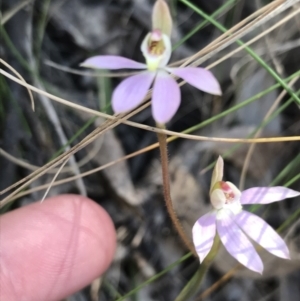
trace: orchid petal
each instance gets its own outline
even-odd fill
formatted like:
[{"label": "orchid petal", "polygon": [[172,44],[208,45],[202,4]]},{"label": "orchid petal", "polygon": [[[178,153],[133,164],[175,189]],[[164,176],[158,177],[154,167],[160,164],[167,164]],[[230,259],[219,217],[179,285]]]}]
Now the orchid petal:
[{"label": "orchid petal", "polygon": [[224,163],[223,158],[220,156],[219,156],[215,165],[212,176],[210,190],[211,191],[213,187],[217,182],[222,181],[223,177],[223,173]]},{"label": "orchid petal", "polygon": [[177,76],[183,79],[188,83],[193,86],[205,92],[216,95],[220,95],[222,94],[221,89],[219,83],[213,74],[209,71],[203,68],[189,67],[185,67],[183,68],[168,68],[167,70]]},{"label": "orchid petal", "polygon": [[147,69],[147,68],[146,64],[143,64],[127,58],[119,56],[107,55],[99,55],[101,56],[96,56],[89,58],[83,62],[80,66],[85,67],[100,69],[116,70],[117,69]]},{"label": "orchid petal", "polygon": [[147,94],[148,91],[154,79],[156,73],[147,71],[127,78],[120,83],[116,88],[113,93],[112,98],[112,107],[115,113],[121,113],[129,111],[133,109],[139,105],[143,100]]},{"label": "orchid petal", "polygon": [[230,210],[222,209],[218,211],[217,218],[217,230],[221,240],[227,251],[232,256],[243,265],[252,270],[261,274],[263,270],[263,264],[260,258],[255,249],[249,240],[243,232],[234,221],[234,216],[228,212]]},{"label": "orchid petal", "polygon": [[197,253],[200,259],[201,263],[210,251],[212,247],[215,235],[216,235],[216,218],[215,213],[211,212],[204,215],[197,220],[193,227],[192,234],[193,232],[193,240],[195,247]]},{"label": "orchid petal", "polygon": [[235,221],[242,230],[252,239],[268,251],[276,256],[290,260],[289,251],[284,241],[264,220],[257,216],[249,212],[245,211],[241,211],[238,215],[235,216]]},{"label": "orchid petal", "polygon": [[283,200],[287,198],[290,198],[295,197],[300,195],[300,192],[295,191],[291,189],[279,186],[275,187],[254,187],[246,190],[242,192],[241,198],[240,200],[241,204],[266,204],[274,202]]},{"label": "orchid petal", "polygon": [[152,112],[154,120],[160,124],[164,124],[170,120],[174,115],[178,109],[180,105],[180,90],[178,85],[176,81],[165,71],[160,70],[158,73],[154,84],[152,98]]}]

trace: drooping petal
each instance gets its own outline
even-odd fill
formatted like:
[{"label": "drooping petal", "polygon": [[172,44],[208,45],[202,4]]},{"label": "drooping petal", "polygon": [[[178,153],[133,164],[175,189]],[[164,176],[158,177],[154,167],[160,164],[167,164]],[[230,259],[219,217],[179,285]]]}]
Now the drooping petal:
[{"label": "drooping petal", "polygon": [[136,107],[142,102],[146,95],[154,79],[156,73],[147,71],[127,78],[120,83],[115,89],[112,96],[112,107],[115,113],[121,113],[129,111]]},{"label": "drooping petal", "polygon": [[210,190],[211,191],[213,187],[217,182],[222,181],[223,177],[224,162],[222,157],[220,156],[219,156],[215,165],[212,175]]},{"label": "drooping petal", "polygon": [[224,208],[218,211],[216,222],[217,222],[217,230],[221,240],[227,251],[232,256],[243,265],[252,270],[261,274],[263,270],[263,264],[260,258],[255,249],[249,240],[243,232],[234,221],[234,216],[227,211],[227,213]]},{"label": "drooping petal", "polygon": [[158,29],[162,31],[165,34],[170,37],[171,36],[172,26],[172,18],[167,3],[163,0],[159,0],[157,1],[156,1],[153,8],[152,17],[152,29],[154,30]]},{"label": "drooping petal", "polygon": [[205,92],[216,95],[221,95],[222,93],[219,83],[213,74],[209,71],[203,68],[191,67],[186,67],[182,68],[167,68],[168,71],[179,77],[183,79],[188,83],[197,88]]},{"label": "drooping petal", "polygon": [[153,117],[157,123],[164,124],[168,122],[174,115],[178,109],[180,104],[180,90],[178,85],[176,81],[164,70],[159,71],[155,80],[152,97],[152,111]]},{"label": "drooping petal", "polygon": [[289,251],[284,241],[264,220],[257,216],[249,212],[245,211],[241,211],[238,215],[235,216],[235,221],[242,230],[252,239],[268,251],[276,256],[287,259],[290,259]]},{"label": "drooping petal", "polygon": [[241,198],[240,200],[241,204],[266,204],[274,202],[283,200],[287,198],[290,198],[295,197],[300,195],[300,192],[295,191],[291,189],[284,187],[279,186],[275,187],[254,187],[246,190],[242,192]]},{"label": "drooping petal", "polygon": [[82,63],[81,62],[80,66],[85,67],[100,69],[116,70],[119,69],[147,69],[147,68],[146,64],[143,64],[124,57],[111,55],[99,55],[101,56],[96,56],[89,58]]},{"label": "drooping petal", "polygon": [[216,235],[216,217],[214,212],[209,212],[203,216],[198,219],[194,225],[192,230],[194,246],[197,253],[200,259],[201,263],[210,251],[212,247],[215,235]]}]

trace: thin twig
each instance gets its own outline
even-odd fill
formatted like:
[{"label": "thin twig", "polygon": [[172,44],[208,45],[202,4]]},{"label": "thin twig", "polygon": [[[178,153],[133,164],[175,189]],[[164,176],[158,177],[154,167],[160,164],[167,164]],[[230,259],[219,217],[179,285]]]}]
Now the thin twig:
[{"label": "thin twig", "polygon": [[[62,145],[67,145],[64,150],[68,151],[70,150],[70,146],[66,144],[68,144],[68,140],[64,132],[60,121],[56,111],[51,101],[45,96],[41,94],[39,96],[42,104],[47,115],[55,130],[60,141],[61,146]],[[78,166],[74,155],[73,155],[69,157],[67,161],[71,168],[72,168],[73,172],[75,175],[79,175],[80,171]],[[77,179],[75,182],[78,189],[81,195],[85,196],[87,195],[87,191],[86,190],[85,185],[82,179]],[[41,91],[43,88],[41,82],[36,78],[38,77],[34,77],[34,82],[36,87],[38,87]]]},{"label": "thin twig", "polygon": [[170,65],[178,65],[178,63],[183,63],[181,67],[187,65],[201,56],[201,60],[194,61],[193,65],[198,65],[207,60],[211,57],[209,54],[213,52],[212,57],[216,53],[220,52],[220,51],[229,46],[236,41],[236,33],[241,31],[240,38],[244,36],[243,31],[245,27],[250,27],[258,20],[262,18],[272,11],[273,7],[277,7],[279,4],[275,2],[272,2],[259,10],[255,12],[231,28],[227,30],[227,32],[222,34],[208,45],[195,54],[187,58],[181,60]]},{"label": "thin twig", "polygon": [[233,268],[228,272],[212,285],[202,293],[200,295],[196,300],[197,301],[203,300],[219,287],[232,278],[232,277],[236,272],[238,270],[243,266],[239,264]]},{"label": "thin twig", "polygon": [[[251,144],[246,155],[246,156],[241,174],[239,185],[239,189],[242,190],[244,189],[246,175],[250,164],[251,158],[255,149],[256,144]],[[269,118],[276,109],[279,104],[287,93],[287,91],[283,90],[272,105],[263,119],[262,122],[263,123]],[[290,88],[291,87],[292,87],[299,78],[300,77],[296,77],[288,84]],[[254,138],[255,138],[259,137],[262,132],[263,129],[259,129],[254,136]]]},{"label": "thin twig", "polygon": [[70,156],[74,154],[97,138],[101,133],[105,133],[108,130],[121,123],[125,119],[129,118],[136,113],[144,109],[145,105],[140,107],[132,112],[128,114],[124,114],[117,118],[117,120],[110,120],[103,125],[98,127],[93,132],[88,135],[80,142],[65,153],[56,158],[28,176],[10,186],[4,190],[0,191],[0,195],[23,183],[23,184],[0,202],[0,208],[2,208],[5,204],[9,203],[12,197],[14,196],[29,184],[52,168],[56,166],[66,159]]},{"label": "thin twig", "polygon": [[216,66],[227,59],[231,57],[242,50],[246,47],[252,44],[272,31],[288,21],[289,20],[294,17],[300,12],[300,8],[292,12],[287,16],[272,26],[268,28],[264,31],[249,41],[240,46],[229,53],[223,56],[218,60],[214,62],[207,67],[207,69],[210,69]]},{"label": "thin twig", "polygon": [[[284,11],[299,2],[300,0],[289,0],[285,1],[283,0],[279,0],[273,2],[268,5],[264,6],[261,10],[266,10],[266,12],[252,22],[251,21],[251,26],[249,24],[242,28],[241,31],[232,35],[231,31],[234,27],[226,32],[220,37],[226,36],[230,36],[227,42],[222,41],[222,44],[217,47],[216,49],[212,50],[204,56],[202,54],[200,59],[195,61],[192,65],[199,65],[210,58],[218,52],[226,48],[237,41],[236,40],[240,39],[254,29],[270,20],[280,13]],[[196,55],[184,63],[187,64],[196,58],[200,56],[200,52],[199,54],[194,54]],[[253,15],[249,16],[250,17]]]},{"label": "thin twig", "polygon": [[[13,163],[17,165],[32,171],[35,171],[43,167],[31,164],[22,159],[17,158],[13,156],[0,147],[0,155],[2,156]],[[77,166],[80,167],[84,166],[86,164],[95,157],[100,150],[103,142],[103,139],[102,139],[98,141],[100,142],[95,143],[94,147],[87,153],[87,155],[77,162]],[[73,168],[71,167],[64,167],[61,171],[60,173],[68,173],[73,172]],[[52,174],[56,173],[58,169],[53,168],[53,169],[48,171],[47,173]]]},{"label": "thin twig", "polygon": [[41,198],[41,203],[43,202],[51,188],[53,183],[54,183],[57,177],[64,166],[68,161],[68,159],[66,159],[62,164],[61,166],[57,171],[52,180],[48,186],[46,191],[42,199]]},{"label": "thin twig", "polygon": [[[32,90],[45,95],[50,98],[54,100],[67,106],[75,108],[94,115],[103,117],[112,121],[115,121],[115,126],[121,123],[149,131],[157,133],[161,133],[187,139],[202,141],[226,142],[231,143],[241,142],[242,143],[266,143],[288,141],[296,141],[300,140],[300,136],[278,137],[260,138],[256,139],[248,138],[243,139],[235,138],[225,138],[215,137],[199,136],[181,133],[176,132],[145,125],[134,122],[128,120],[128,118],[134,115],[138,112],[149,106],[150,102],[145,104],[124,117],[125,115],[117,116],[110,115],[97,111],[87,108],[50,94],[44,91],[40,90],[33,86],[24,83],[5,71],[0,68],[0,75],[1,73],[16,82],[31,89]],[[149,94],[148,96],[144,99],[149,99]],[[183,83],[181,82],[179,85]]]},{"label": "thin twig", "polygon": [[[33,2],[33,0],[21,0],[20,2],[10,9],[7,12],[3,13],[3,15],[1,19],[0,24],[3,25],[8,21],[23,8],[28,4],[31,2]],[[1,16],[1,11],[0,14]]]},{"label": "thin twig", "polygon": [[112,73],[108,72],[104,72],[98,69],[99,71],[90,72],[88,71],[82,71],[78,69],[69,68],[69,67],[61,65],[49,60],[45,60],[44,63],[44,64],[56,69],[59,70],[63,71],[68,73],[75,74],[83,76],[98,77],[107,77],[111,78],[118,77],[126,77],[137,74],[141,73],[141,70],[140,72],[134,71],[136,72],[118,72]]},{"label": "thin twig", "polygon": [[[16,74],[19,79],[24,83],[26,84],[26,81],[25,80],[17,70],[7,63],[2,59],[0,57],[0,63],[1,63],[7,67],[9,69],[15,74]],[[35,111],[35,105],[33,96],[31,90],[29,88],[25,87],[27,89],[31,102],[32,110]]]}]

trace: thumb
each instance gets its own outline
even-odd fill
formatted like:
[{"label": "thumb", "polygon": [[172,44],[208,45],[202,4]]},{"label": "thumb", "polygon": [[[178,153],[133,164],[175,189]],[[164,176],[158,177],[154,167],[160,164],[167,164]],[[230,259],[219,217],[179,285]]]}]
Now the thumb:
[{"label": "thumb", "polygon": [[88,198],[76,195],[62,195],[48,199],[42,203],[35,203],[7,213],[0,218],[0,252],[0,300],[13,301],[21,300],[28,301],[54,301],[62,299],[89,284],[106,270],[111,262],[114,254],[116,243],[116,236],[113,224],[107,213],[99,206]]}]

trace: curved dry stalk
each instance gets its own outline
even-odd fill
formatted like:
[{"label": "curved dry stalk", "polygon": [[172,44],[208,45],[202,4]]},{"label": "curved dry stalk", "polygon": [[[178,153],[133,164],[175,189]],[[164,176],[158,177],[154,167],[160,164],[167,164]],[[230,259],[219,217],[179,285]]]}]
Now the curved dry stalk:
[{"label": "curved dry stalk", "polygon": [[[18,71],[2,59],[0,57],[0,63],[1,63],[14,73],[23,83],[26,83],[25,79],[24,79]],[[35,107],[34,100],[31,90],[29,88],[25,87],[27,89],[31,102],[32,110],[35,111]]]},{"label": "curved dry stalk", "polygon": [[211,69],[232,56],[242,50],[246,47],[252,44],[269,33],[275,29],[288,21],[292,18],[296,16],[300,12],[300,8],[297,9],[284,18],[258,35],[247,42],[246,42],[241,46],[240,46],[229,53],[223,56],[218,60],[208,66],[207,68]]},{"label": "curved dry stalk", "polygon": [[98,128],[91,133],[88,137],[88,139],[84,139],[78,144],[65,153],[48,163],[41,168],[35,171],[28,176],[26,177],[14,184],[4,190],[1,191],[0,194],[2,194],[23,183],[25,184],[23,184],[0,202],[0,208],[2,207],[9,202],[11,198],[24,188],[34,181],[36,179],[47,172],[47,171],[61,163],[62,161],[66,160],[71,156],[77,152],[79,150],[88,144],[93,140],[93,138],[97,137],[97,134],[102,131],[102,127],[99,128],[101,129]]},{"label": "curved dry stalk", "polygon": [[[39,94],[40,100],[47,116],[55,131],[57,135],[61,145],[66,145],[65,150],[66,151],[70,150],[70,146],[68,144],[68,140],[56,111],[53,104],[48,97],[44,96],[46,95]],[[67,161],[72,171],[75,175],[79,175],[80,173],[79,167],[78,167],[76,159],[74,155],[69,156]],[[87,197],[87,193],[85,185],[82,179],[80,178],[75,181],[75,183],[77,188],[80,194]],[[41,83],[38,78],[34,75],[34,84],[38,87],[40,91],[43,87]],[[31,67],[34,67],[34,61],[31,62]]]},{"label": "curved dry stalk", "polygon": [[[227,31],[227,32],[222,34],[208,45],[204,48],[195,54],[189,57],[173,63],[172,62],[171,66],[179,65],[184,66],[201,56],[205,62],[209,57],[204,57],[204,55],[209,54],[213,51],[216,53],[225,48],[237,40],[236,37],[237,33],[236,31],[240,30],[240,34],[239,38],[243,37],[248,32],[243,32],[245,23],[247,27],[251,27],[248,25],[254,25],[259,19],[264,17],[267,15],[280,5],[284,0],[275,1],[267,5],[256,11],[252,14],[238,23]],[[196,64],[192,65],[199,65],[202,61]],[[230,37],[227,36],[230,35]]]},{"label": "curved dry stalk", "polygon": [[202,293],[200,295],[196,300],[197,301],[203,300],[219,287],[229,280],[233,277],[236,271],[242,267],[242,265],[238,264],[240,265],[237,265],[220,278],[219,280],[212,285]]},{"label": "curved dry stalk", "polygon": [[[32,171],[38,170],[38,169],[43,167],[41,166],[34,165],[29,163],[24,160],[17,158],[13,156],[4,150],[0,147],[0,155],[2,156],[13,163],[17,165]],[[92,159],[95,157],[100,150],[103,142],[103,139],[101,139],[98,144],[96,142],[93,148],[87,155],[77,162],[77,167],[81,167],[88,163]],[[73,171],[72,167],[64,167],[61,171],[61,173],[69,173]],[[58,169],[53,169],[48,171],[47,173],[52,174],[56,173]]]},{"label": "curved dry stalk", "polygon": [[[92,174],[100,171],[112,166],[116,164],[134,157],[154,149],[158,147],[159,146],[158,142],[153,144],[140,150],[134,152],[116,160],[110,162],[106,164],[80,174],[81,175],[66,178],[53,183],[53,186],[61,185],[75,180],[79,177],[85,177]],[[29,194],[33,192],[39,191],[47,188],[49,184],[42,185],[39,186],[25,191],[18,194],[9,201],[12,201],[18,198]],[[177,139],[177,137],[176,136],[172,136],[167,139],[168,143],[173,141]],[[200,174],[202,175],[209,170],[209,166],[208,168],[203,169]],[[14,187],[8,187],[7,190],[12,188]],[[0,209],[1,207],[1,201],[0,203]]]},{"label": "curved dry stalk", "polygon": [[2,156],[13,163],[17,165],[32,171],[32,170],[36,170],[38,167],[27,162],[21,159],[19,159],[13,156],[1,148],[0,149],[0,155]]},{"label": "curved dry stalk", "polygon": [[119,77],[125,77],[138,74],[141,72],[120,72],[110,73],[107,72],[103,73],[102,74],[99,68],[99,72],[95,72],[81,71],[80,70],[71,68],[61,65],[49,60],[45,60],[44,63],[44,64],[56,69],[59,70],[69,73],[83,76],[98,77],[106,77],[110,78]]},{"label": "curved dry stalk", "polygon": [[12,8],[3,14],[0,24],[3,25],[8,21],[23,8],[28,4],[31,2],[33,2],[33,0],[22,0]]},{"label": "curved dry stalk", "polygon": [[60,168],[57,171],[52,180],[48,186],[46,191],[43,197],[40,202],[42,203],[45,199],[52,186],[52,185],[56,179],[62,169],[67,162],[68,162],[69,158],[67,158],[62,164]]},{"label": "curved dry stalk", "polygon": [[[198,65],[207,60],[217,53],[234,43],[250,32],[254,29],[268,21],[277,15],[290,7],[300,0],[291,0],[287,1],[283,0],[279,0],[270,3],[270,4],[265,6],[256,12],[263,10],[264,12],[254,20],[233,34],[232,33],[235,29],[241,23],[246,23],[246,19],[239,23],[235,26],[230,29],[222,35],[229,36],[227,39],[223,39],[221,43],[214,49],[205,55],[206,56],[201,55],[201,58],[195,61],[192,65]],[[255,14],[254,12],[250,17]],[[196,57],[192,59],[193,61]]]},{"label": "curved dry stalk", "polygon": [[[91,115],[103,117],[103,118],[112,120],[116,120],[120,117],[114,115],[114,116],[104,113],[91,109],[85,107],[56,96],[37,88],[34,86],[30,85],[27,83],[23,83],[22,81],[0,68],[0,74],[2,74],[8,78],[16,82],[25,87],[26,87],[35,92],[45,96],[57,102],[78,110],[91,114]],[[146,97],[144,101],[150,99],[150,93],[152,92],[149,92]],[[133,112],[134,113],[140,112],[135,110]],[[127,123],[126,121],[125,124]]]},{"label": "curved dry stalk", "polygon": [[[250,164],[251,158],[255,149],[256,144],[251,144],[246,155],[241,174],[239,185],[239,189],[242,190],[244,189],[246,174]],[[262,122],[266,121],[272,114],[276,109],[279,104],[287,93],[287,91],[283,90],[272,105],[263,119]],[[291,80],[291,82],[287,86],[292,87],[296,82],[299,78],[299,76],[298,76]],[[254,136],[254,138],[259,137],[263,129],[259,129]]]},{"label": "curved dry stalk", "polygon": [[124,114],[119,117],[115,120],[110,120],[106,122],[91,133],[87,136],[80,142],[65,153],[48,163],[44,166],[38,170],[14,184],[5,189],[0,192],[0,195],[23,183],[23,184],[0,202],[0,208],[9,202],[11,198],[24,188],[29,184],[39,177],[44,174],[50,169],[54,167],[87,145],[97,138],[99,134],[103,133],[119,124],[124,120],[131,117],[131,116],[144,109],[148,104],[145,104],[132,112],[128,114]]},{"label": "curved dry stalk", "polygon": [[[263,138],[244,138],[246,139],[238,138],[226,138],[214,137],[200,136],[181,133],[176,132],[145,125],[130,121],[126,120],[130,117],[134,115],[138,112],[147,107],[151,103],[147,103],[137,109],[133,111],[125,117],[120,119],[119,115],[117,116],[110,115],[93,110],[73,103],[62,98],[60,98],[38,89],[35,87],[24,83],[19,80],[13,76],[1,69],[0,68],[0,72],[4,75],[18,83],[31,89],[39,93],[47,95],[50,98],[58,102],[71,107],[99,116],[103,117],[112,121],[116,121],[116,125],[121,123],[149,131],[178,137],[179,138],[189,139],[199,141],[223,142],[234,143],[265,143],[289,141],[296,141],[300,140],[300,136],[275,137]],[[146,99],[149,99],[150,95],[148,93]],[[183,85],[183,82],[180,82],[179,85]]]},{"label": "curved dry stalk", "polygon": [[[155,143],[138,151],[136,151],[123,157],[105,164],[96,168],[80,174],[81,175],[75,176],[74,176],[54,182],[52,186],[56,186],[64,184],[73,181],[78,177],[85,177],[94,173],[98,172],[114,165],[121,162],[129,159],[146,152],[154,149],[158,147],[160,145],[157,143]],[[18,199],[18,198],[32,193],[38,191],[45,189],[48,187],[49,183],[36,187],[32,188],[18,194],[14,197],[13,197],[9,200],[12,201]],[[0,204],[0,209],[1,207],[1,202]]]},{"label": "curved dry stalk", "polygon": [[149,102],[128,114],[124,114],[120,116],[113,116],[102,113],[77,105],[73,104],[68,101],[40,90],[30,85],[24,83],[8,73],[1,69],[0,72],[1,73],[19,83],[35,91],[45,94],[51,98],[61,103],[87,111],[92,112],[96,115],[103,116],[113,120],[107,121],[100,127],[95,130],[70,150],[47,164],[42,168],[34,172],[30,175],[5,189],[0,192],[0,195],[13,188],[30,179],[28,182],[20,187],[14,192],[4,199],[2,201],[2,206],[13,196],[26,186],[48,170],[54,167],[67,157],[72,155],[98,137],[99,135],[121,123],[123,123],[147,130],[183,138],[201,141],[227,142],[234,143],[254,143],[264,143],[288,141],[295,141],[300,140],[300,136],[286,137],[259,138],[257,139],[234,139],[198,136],[179,133],[160,129],[143,125],[126,120],[149,105]]}]

